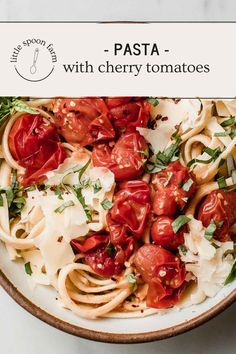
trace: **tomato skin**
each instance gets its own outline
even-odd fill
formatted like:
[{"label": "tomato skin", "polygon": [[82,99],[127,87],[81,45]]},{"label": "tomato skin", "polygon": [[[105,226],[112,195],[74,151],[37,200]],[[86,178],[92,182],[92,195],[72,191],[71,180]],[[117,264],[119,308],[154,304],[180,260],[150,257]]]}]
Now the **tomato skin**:
[{"label": "tomato skin", "polygon": [[76,253],[81,252],[83,252],[84,253],[92,250],[98,248],[100,245],[108,242],[108,236],[106,235],[96,235],[86,238],[82,245],[78,240],[74,239],[70,242],[70,243],[73,249]]},{"label": "tomato skin", "polygon": [[96,97],[94,98],[66,99],[59,99],[55,100],[53,107],[55,125],[57,126],[58,131],[65,139],[68,143],[77,143],[83,146],[94,143],[94,142],[113,139],[115,136],[115,132],[110,120],[111,115],[103,99]]},{"label": "tomato skin", "polygon": [[153,224],[151,229],[151,233],[152,239],[156,245],[159,245],[167,249],[172,250],[177,250],[180,245],[184,243],[183,228],[175,234],[173,230],[172,225],[174,218],[173,218],[166,216],[159,216]]},{"label": "tomato skin", "polygon": [[10,152],[20,165],[25,168],[25,172],[22,183],[24,185],[28,185],[33,183],[37,183],[43,180],[46,172],[57,168],[64,160],[67,156],[65,150],[62,145],[54,125],[48,121],[47,121],[40,115],[24,114],[18,118],[13,125],[10,131],[8,140]]},{"label": "tomato skin", "polygon": [[[154,206],[153,204],[154,212],[158,215],[174,215],[177,210],[182,210],[187,203],[188,198],[190,198],[194,193],[196,189],[196,185],[194,181],[193,176],[189,173],[187,168],[181,165],[180,161],[176,161],[169,164],[167,168],[156,174],[153,181],[154,187],[157,192],[154,198]],[[183,185],[190,179],[192,180],[192,184],[187,191],[183,189]]]},{"label": "tomato skin", "polygon": [[136,253],[134,263],[138,271],[141,275],[144,281],[148,283],[147,304],[149,307],[160,308],[168,308],[173,306],[177,303],[184,288],[186,272],[183,263],[180,259],[170,252],[159,246],[149,244],[141,247]]},{"label": "tomato skin", "polygon": [[132,101],[134,102],[129,102],[110,109],[112,116],[113,123],[118,132],[122,132],[139,127],[146,127],[149,119],[150,105],[150,103],[143,101],[136,101],[138,102]]},{"label": "tomato skin", "polygon": [[112,171],[115,175],[115,179],[118,181],[130,180],[139,177],[143,172],[144,169],[143,154],[139,152],[147,149],[147,144],[144,138],[137,132],[132,132],[130,133],[126,133],[119,138],[115,144],[113,148],[105,144],[101,144],[94,146],[92,154],[92,159],[94,166],[101,166],[106,167]]},{"label": "tomato skin", "polygon": [[114,139],[115,137],[115,132],[113,127],[109,119],[106,115],[101,115],[93,120],[90,124],[89,127],[89,131],[91,138],[92,143],[96,142],[110,140]]},{"label": "tomato skin", "polygon": [[110,210],[107,217],[107,222],[111,235],[113,242],[121,242],[121,235],[124,240],[127,232],[129,232],[136,238],[140,238],[144,232],[146,226],[147,220],[148,215],[151,208],[150,203],[150,193],[148,184],[143,181],[135,180],[122,183],[119,191],[115,196],[115,198],[113,206]]},{"label": "tomato skin", "polygon": [[133,251],[134,247],[134,240],[130,237],[126,239],[126,243],[122,246],[115,246],[115,252],[114,256],[110,256],[107,251],[108,244],[102,245],[95,250],[91,250],[85,253],[85,262],[98,274],[102,276],[106,276],[108,277],[114,275],[118,275],[122,272],[124,265],[125,261],[129,258]]},{"label": "tomato skin", "polygon": [[[228,192],[221,190],[215,190],[210,193],[203,202],[200,206],[197,217],[203,224],[206,228],[210,223],[213,219],[217,227],[217,228],[213,236],[220,241],[223,242],[230,240],[229,230],[232,225],[236,222],[236,192],[232,191]],[[223,220],[223,225],[220,227],[217,225]]]},{"label": "tomato skin", "polygon": [[175,214],[177,210],[177,204],[174,196],[172,192],[168,190],[160,190],[162,191],[157,191],[154,196],[153,203],[153,210],[156,215],[164,215],[171,216]]}]

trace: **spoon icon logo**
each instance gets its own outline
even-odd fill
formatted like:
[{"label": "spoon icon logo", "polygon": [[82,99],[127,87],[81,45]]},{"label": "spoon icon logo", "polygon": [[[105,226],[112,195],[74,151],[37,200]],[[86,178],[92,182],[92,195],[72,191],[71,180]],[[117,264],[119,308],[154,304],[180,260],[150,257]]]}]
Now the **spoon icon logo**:
[{"label": "spoon icon logo", "polygon": [[34,51],[33,59],[33,63],[31,67],[30,68],[30,72],[32,75],[36,73],[37,69],[37,66],[36,66],[38,58],[39,52],[39,48],[36,48]]}]

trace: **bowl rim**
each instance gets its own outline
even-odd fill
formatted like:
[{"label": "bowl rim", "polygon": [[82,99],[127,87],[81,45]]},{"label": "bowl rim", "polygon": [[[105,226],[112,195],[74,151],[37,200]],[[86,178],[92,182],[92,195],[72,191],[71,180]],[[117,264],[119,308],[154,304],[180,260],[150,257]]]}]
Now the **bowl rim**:
[{"label": "bowl rim", "polygon": [[231,305],[236,299],[236,288],[231,291],[229,295],[205,312],[197,316],[178,325],[160,330],[140,333],[126,333],[118,333],[100,332],[84,328],[64,321],[50,314],[33,303],[19,291],[11,281],[7,277],[0,269],[0,284],[5,291],[23,308],[35,317],[57,329],[61,330],[69,334],[86,339],[100,342],[122,344],[127,344],[142,343],[165,339],[184,333],[203,324],[218,315]]}]

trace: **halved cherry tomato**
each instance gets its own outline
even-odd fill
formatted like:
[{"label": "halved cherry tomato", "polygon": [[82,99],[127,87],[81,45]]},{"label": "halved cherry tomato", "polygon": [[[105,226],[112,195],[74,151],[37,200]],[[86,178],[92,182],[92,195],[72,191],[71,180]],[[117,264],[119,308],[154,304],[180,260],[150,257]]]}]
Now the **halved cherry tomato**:
[{"label": "halved cherry tomato", "polygon": [[180,161],[176,161],[169,164],[167,168],[156,174],[153,180],[154,187],[157,190],[156,195],[154,198],[154,212],[158,215],[173,215],[178,209],[181,210],[184,208],[187,203],[189,198],[194,194],[196,187],[193,177],[189,172],[187,168],[181,165]]},{"label": "halved cherry tomato", "polygon": [[217,228],[213,236],[220,241],[224,242],[230,239],[230,228],[236,221],[236,192],[232,191],[228,192],[221,190],[215,190],[210,193],[203,202],[200,206],[198,213],[198,219],[202,221],[203,224],[206,228],[210,224],[211,220],[213,220]]},{"label": "halved cherry tomato", "polygon": [[[136,180],[134,181],[130,181],[120,184],[120,190],[115,196],[115,200],[113,206],[109,212],[107,221],[110,228],[111,235],[114,231],[114,224],[124,226],[134,237],[139,238],[141,237],[145,229],[147,221],[148,214],[151,208],[150,203],[150,196],[149,187],[147,183],[143,181]],[[114,240],[118,240],[118,238],[112,236]],[[117,231],[115,227],[115,235]]]},{"label": "halved cherry tomato", "polygon": [[89,134],[90,132],[92,142],[111,140],[115,138],[115,132],[113,127],[109,119],[106,115],[101,115],[93,120],[90,124],[89,127]]},{"label": "halved cherry tomato", "polygon": [[182,292],[183,291],[186,273],[183,262],[177,257],[168,251],[159,246],[147,244],[141,247],[137,252],[134,261],[137,270],[141,275],[145,282],[149,284],[147,299],[147,304],[149,307],[160,308],[168,308],[173,306],[177,303]]},{"label": "halved cherry tomato", "polygon": [[92,250],[98,248],[100,245],[108,242],[108,236],[106,235],[95,235],[88,237],[84,242],[82,245],[78,240],[74,239],[70,242],[70,243],[72,247],[75,252],[82,252],[84,253]]},{"label": "halved cherry tomato", "polygon": [[23,179],[23,184],[28,185],[33,183],[37,183],[43,180],[47,172],[57,168],[62,163],[66,157],[66,152],[61,143],[55,127],[54,125],[40,115],[24,114],[17,119],[10,130],[9,137],[9,147],[11,153],[21,166],[25,167],[25,173]]},{"label": "halved cherry tomato", "polygon": [[109,168],[115,175],[115,180],[120,181],[127,180],[136,178],[141,175],[144,169],[144,162],[143,160],[144,156],[142,152],[147,149],[147,144],[144,138],[137,132],[130,132],[132,133],[127,133],[121,136],[115,144],[113,148],[105,144],[101,144],[94,146],[92,154],[92,158],[94,166],[103,166]]},{"label": "halved cherry tomato", "polygon": [[152,239],[156,245],[159,245],[167,249],[173,250],[177,250],[178,246],[179,246],[184,243],[184,235],[183,237],[184,230],[183,228],[176,233],[174,233],[172,226],[172,224],[174,220],[174,218],[166,216],[159,216],[153,224],[151,229],[151,233]]}]

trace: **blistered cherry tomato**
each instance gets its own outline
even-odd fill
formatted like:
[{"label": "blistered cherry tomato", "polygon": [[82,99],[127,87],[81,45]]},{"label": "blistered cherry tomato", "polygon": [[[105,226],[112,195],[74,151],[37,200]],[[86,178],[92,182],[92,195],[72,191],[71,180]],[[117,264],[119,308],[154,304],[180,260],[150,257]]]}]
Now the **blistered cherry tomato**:
[{"label": "blistered cherry tomato", "polygon": [[167,168],[156,174],[153,181],[154,186],[157,191],[154,199],[154,203],[153,207],[154,211],[157,215],[173,215],[178,210],[182,210],[187,203],[189,198],[194,194],[196,187],[193,177],[189,172],[187,168],[181,165],[180,161],[176,161],[169,164]]},{"label": "blistered cherry tomato", "polygon": [[221,190],[216,190],[211,192],[201,204],[199,208],[198,215],[198,219],[202,221],[203,224],[206,228],[210,223],[212,219],[217,227],[214,233],[214,237],[219,240],[223,242],[230,239],[230,228],[236,221],[236,192],[232,191],[228,192]]},{"label": "blistered cherry tomato", "polygon": [[179,231],[176,233],[174,233],[172,225],[174,218],[166,216],[159,216],[153,224],[151,230],[151,235],[152,239],[156,245],[159,245],[167,249],[173,250],[177,250],[178,246],[179,246],[184,243],[184,239],[183,234],[184,230],[183,229]]},{"label": "blistered cherry tomato", "polygon": [[145,282],[149,284],[147,296],[147,306],[157,308],[168,308],[174,306],[178,301],[183,291],[186,273],[183,262],[177,257],[168,251],[159,246],[149,244],[141,247],[137,252],[134,261],[137,270],[141,275]]},{"label": "blistered cherry tomato", "polygon": [[8,140],[10,152],[20,165],[25,168],[25,173],[23,177],[23,184],[26,185],[41,182],[44,178],[47,172],[57,168],[64,160],[67,156],[64,148],[61,143],[55,127],[52,123],[47,120],[40,115],[24,114],[18,118],[13,125],[10,131]]},{"label": "blistered cherry tomato", "polygon": [[106,144],[101,144],[94,146],[92,154],[92,158],[94,166],[103,166],[109,168],[115,175],[115,180],[120,181],[127,180],[136,178],[142,174],[144,169],[144,156],[142,152],[147,149],[147,144],[144,138],[137,132],[130,132],[132,133],[127,133],[121,136],[115,144],[113,148]]}]

